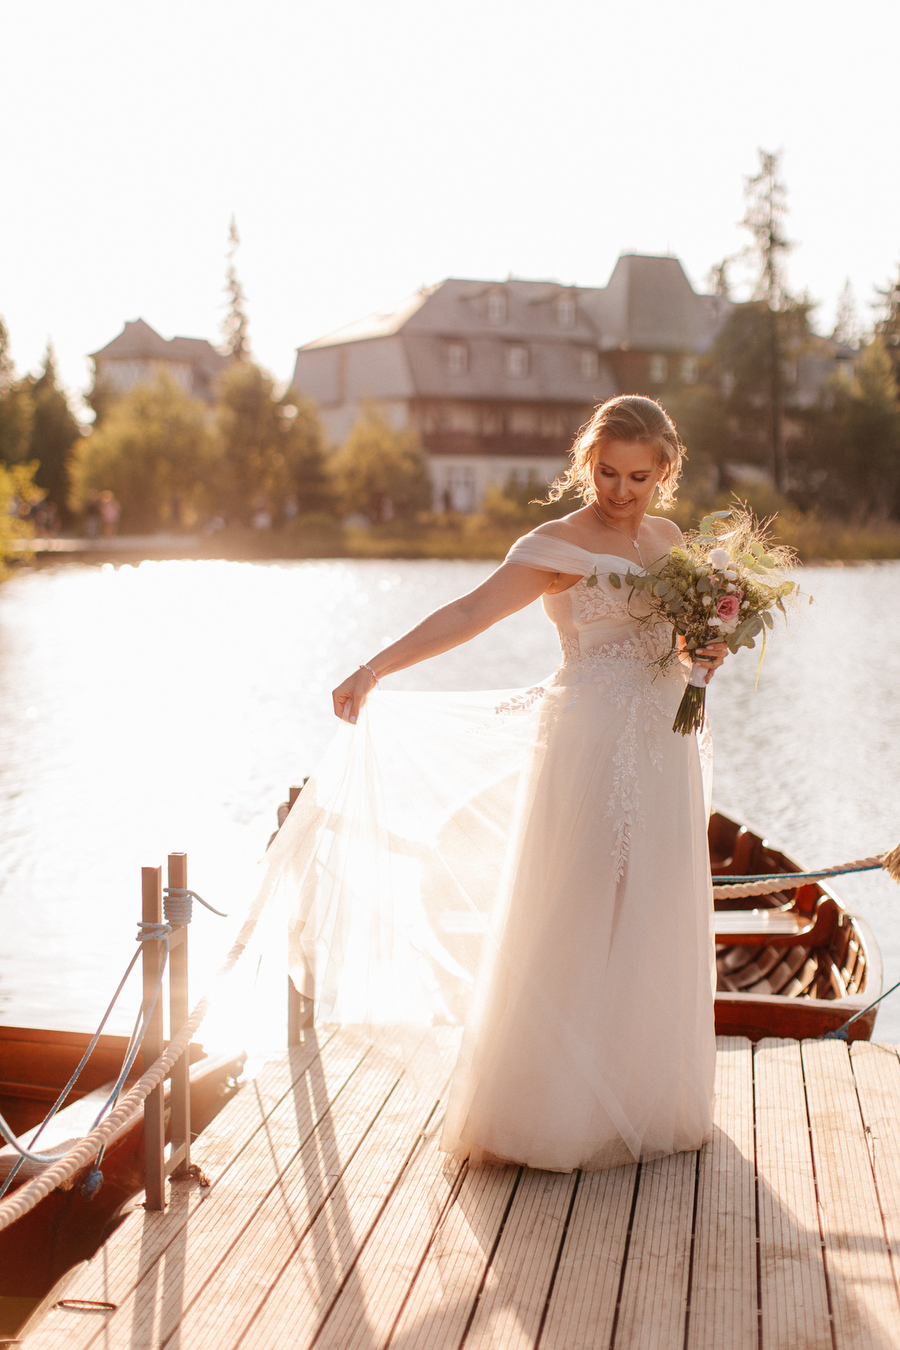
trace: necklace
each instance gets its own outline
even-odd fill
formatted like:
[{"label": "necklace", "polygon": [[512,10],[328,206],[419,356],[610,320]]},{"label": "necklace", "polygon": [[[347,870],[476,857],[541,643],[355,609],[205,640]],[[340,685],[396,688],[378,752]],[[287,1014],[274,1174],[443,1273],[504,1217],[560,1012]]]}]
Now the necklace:
[{"label": "necklace", "polygon": [[625,531],[620,528],[613,525],[603,516],[597,507],[595,502],[591,502],[590,504],[596,516],[603,524],[619,533],[628,540],[636,551],[642,567],[643,561],[638,540],[632,537]]}]

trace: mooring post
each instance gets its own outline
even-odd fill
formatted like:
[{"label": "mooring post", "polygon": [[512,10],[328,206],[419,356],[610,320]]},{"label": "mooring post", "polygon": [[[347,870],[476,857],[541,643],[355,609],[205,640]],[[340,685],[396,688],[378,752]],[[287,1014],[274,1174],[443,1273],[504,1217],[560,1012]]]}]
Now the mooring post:
[{"label": "mooring post", "polygon": [[[191,1164],[190,1153],[191,1136],[190,1121],[190,1048],[188,1047],[171,1068],[170,1150],[167,1169],[177,1178],[187,1174]],[[170,1036],[174,1037],[188,1020],[190,1012],[188,978],[189,920],[176,926],[169,939],[170,957]],[[170,853],[168,857],[168,887],[170,892],[187,889],[187,858],[185,853]]]},{"label": "mooring post", "polygon": [[[164,1089],[162,1082],[147,1095],[144,1105],[145,1205],[148,1210],[163,1210],[165,1206],[165,1144]],[[161,868],[143,867],[142,872],[142,919],[144,924],[160,925],[162,921],[162,887]],[[164,941],[146,939],[143,943],[143,1008],[145,1016],[156,991],[164,958]],[[161,989],[147,1026],[143,1046],[143,1067],[145,1073],[163,1052],[163,1003]]]}]

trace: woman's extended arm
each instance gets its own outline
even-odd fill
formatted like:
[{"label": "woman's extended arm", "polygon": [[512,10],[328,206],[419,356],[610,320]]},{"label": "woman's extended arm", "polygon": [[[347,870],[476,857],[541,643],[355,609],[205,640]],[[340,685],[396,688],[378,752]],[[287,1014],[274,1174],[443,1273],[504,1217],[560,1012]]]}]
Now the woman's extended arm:
[{"label": "woman's extended arm", "polygon": [[332,696],[335,715],[354,724],[367,695],[375,685],[375,679],[405,668],[451,649],[474,637],[501,619],[521,609],[544,593],[556,579],[559,574],[513,563],[504,563],[480,586],[433,612],[396,641],[369,659],[366,667],[361,667],[335,689]]}]

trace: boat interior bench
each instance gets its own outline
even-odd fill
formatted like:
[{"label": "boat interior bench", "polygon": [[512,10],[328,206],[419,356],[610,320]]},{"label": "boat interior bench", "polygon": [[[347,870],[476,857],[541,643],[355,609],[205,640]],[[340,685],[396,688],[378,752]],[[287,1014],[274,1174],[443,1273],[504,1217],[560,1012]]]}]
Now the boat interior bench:
[{"label": "boat interior bench", "polygon": [[829,896],[821,898],[812,915],[793,908],[788,909],[716,910],[711,918],[717,944],[740,945],[755,945],[764,944],[791,945],[801,943],[815,946],[829,936],[838,918],[838,906]]}]

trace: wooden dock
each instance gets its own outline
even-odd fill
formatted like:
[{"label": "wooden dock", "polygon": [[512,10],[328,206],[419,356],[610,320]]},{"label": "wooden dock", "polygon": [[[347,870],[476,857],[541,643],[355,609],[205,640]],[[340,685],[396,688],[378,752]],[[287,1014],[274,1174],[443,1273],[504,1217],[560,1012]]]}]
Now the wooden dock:
[{"label": "wooden dock", "polygon": [[194,1145],[193,1155],[210,1185],[174,1181],[166,1213],[133,1212],[90,1263],[82,1267],[22,1343],[28,1350],[165,1347],[180,1350],[316,1346],[316,1350],[488,1350],[677,1350],[894,1350],[900,1343],[900,1146],[900,1063],[896,1047],[865,1043],[719,1040],[716,1125],[712,1142],[699,1152],[604,1172],[561,1174],[452,1164],[437,1150],[441,1104],[418,1095],[391,1061],[349,1029],[311,1034],[244,1087]]}]

